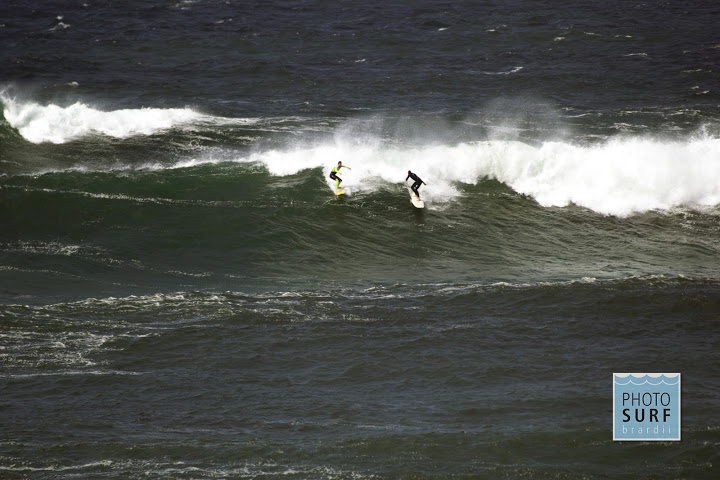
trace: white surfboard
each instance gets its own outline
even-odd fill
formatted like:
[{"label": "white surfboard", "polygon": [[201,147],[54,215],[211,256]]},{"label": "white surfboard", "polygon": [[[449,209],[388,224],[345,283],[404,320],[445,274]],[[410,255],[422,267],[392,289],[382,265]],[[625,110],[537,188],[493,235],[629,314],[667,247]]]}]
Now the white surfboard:
[{"label": "white surfboard", "polygon": [[420,209],[424,208],[424,203],[418,196],[411,192],[411,201],[412,203],[415,207]]}]

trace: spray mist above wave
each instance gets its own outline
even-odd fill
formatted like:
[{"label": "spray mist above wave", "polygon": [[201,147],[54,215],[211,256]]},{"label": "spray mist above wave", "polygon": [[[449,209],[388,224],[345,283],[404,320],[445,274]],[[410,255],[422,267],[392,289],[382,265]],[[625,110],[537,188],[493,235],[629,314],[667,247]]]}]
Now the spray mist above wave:
[{"label": "spray mist above wave", "polygon": [[43,105],[33,102],[22,102],[0,94],[0,99],[4,106],[4,115],[9,124],[14,128],[28,141],[36,144],[48,142],[58,144],[62,144],[93,133],[99,133],[118,138],[125,138],[137,135],[151,135],[157,132],[192,122],[203,120],[206,116],[188,108],[178,109],[145,108],[137,109],[122,109],[111,111],[102,111],[88,106],[80,102],[64,107],[53,104]]},{"label": "spray mist above wave", "polygon": [[343,171],[346,185],[354,187],[355,191],[373,191],[404,180],[408,169],[418,173],[429,185],[423,188],[423,198],[431,203],[440,204],[462,196],[457,184],[476,184],[485,179],[494,179],[509,186],[518,193],[530,196],[544,207],[564,207],[573,204],[604,214],[623,216],[653,210],[666,210],[681,206],[700,207],[720,205],[720,139],[699,138],[681,142],[667,142],[638,138],[610,139],[602,145],[581,146],[560,142],[546,142],[537,147],[516,141],[491,141],[403,148],[376,142],[359,145],[354,141],[337,140],[333,143],[284,151],[274,150],[256,153],[239,160],[263,164],[271,174],[280,176],[291,175],[307,169],[322,168],[324,176],[339,160],[352,167],[352,171]]},{"label": "spray mist above wave", "polygon": [[[496,180],[548,207],[563,207],[573,204],[604,214],[624,216],[651,210],[667,210],[681,206],[699,207],[720,205],[720,139],[707,135],[669,142],[639,137],[612,138],[593,146],[547,141],[531,145],[514,140],[429,144],[414,140],[398,142],[371,124],[340,124],[333,138],[284,149],[260,150],[238,157],[237,152],[218,156],[178,159],[170,168],[191,167],[198,164],[234,161],[260,163],[273,175],[282,176],[295,174],[303,170],[320,168],[329,188],[333,185],[327,174],[339,160],[353,169],[343,171],[345,183],[353,192],[376,191],[403,182],[409,169],[415,171],[428,185],[422,189],[423,198],[433,209],[462,196],[461,184],[475,185],[486,179]],[[80,103],[64,107],[15,100],[4,91],[0,93],[6,121],[32,143],[62,143],[96,132],[118,138],[150,134],[184,125],[203,123],[210,128],[232,124],[263,123],[258,119],[221,118],[202,114],[188,108],[178,109],[145,108],[101,111]],[[292,121],[292,128],[303,132],[303,121]],[[270,123],[286,128],[284,121],[276,119]],[[147,168],[169,168],[165,165],[151,166]],[[225,151],[220,144],[214,151]]]},{"label": "spray mist above wave", "polygon": [[541,205],[562,207],[573,204],[588,208],[599,213],[622,216],[653,210],[667,210],[680,206],[701,207],[720,205],[720,140],[708,138],[693,139],[683,142],[667,142],[638,138],[610,139],[604,144],[588,147],[556,142],[546,142],[540,148],[509,146],[501,156],[501,161],[488,164],[487,175],[509,185],[516,191],[531,196]]}]

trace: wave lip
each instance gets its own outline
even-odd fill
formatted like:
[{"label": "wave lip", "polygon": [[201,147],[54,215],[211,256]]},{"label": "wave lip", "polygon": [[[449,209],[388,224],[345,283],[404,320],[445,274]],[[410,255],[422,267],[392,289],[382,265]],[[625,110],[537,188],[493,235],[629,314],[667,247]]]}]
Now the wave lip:
[{"label": "wave lip", "polygon": [[99,133],[116,138],[125,138],[137,135],[148,135],[180,125],[203,119],[205,116],[188,108],[163,109],[159,108],[123,109],[111,111],[102,111],[88,106],[80,101],[64,108],[55,104],[43,105],[33,102],[22,102],[2,96],[0,99],[4,105],[4,115],[9,124],[19,132],[28,141],[36,144],[43,143],[62,144],[93,133]]},{"label": "wave lip", "polygon": [[[519,194],[531,197],[542,207],[579,206],[604,215],[623,217],[654,210],[669,211],[678,208],[708,209],[720,205],[720,139],[704,133],[682,140],[669,141],[639,137],[613,138],[592,146],[564,141],[547,141],[530,144],[515,140],[490,139],[449,144],[422,141],[396,142],[379,134],[374,123],[349,122],[335,130],[334,138],[320,142],[288,143],[269,150],[258,148],[229,155],[202,154],[199,158],[179,158],[173,168],[228,161],[262,164],[274,176],[294,175],[303,170],[320,169],[329,189],[335,186],[327,175],[339,159],[353,170],[343,170],[344,186],[355,194],[391,188],[393,184],[402,184],[409,170],[415,171],[427,184],[421,191],[429,210],[441,209],[463,196],[467,189],[462,185],[477,185],[488,179],[500,182]],[[227,118],[203,114],[189,108],[148,108],[102,111],[79,102],[66,107],[20,100],[0,90],[6,121],[29,142],[61,144],[90,134],[101,134],[114,138],[149,135],[190,124],[206,129],[253,125],[264,131],[302,133],[306,120],[296,117],[267,119]],[[187,145],[192,144],[192,136],[183,137]]]},{"label": "wave lip", "polygon": [[409,168],[417,172],[428,185],[421,190],[432,206],[453,201],[463,194],[461,184],[478,184],[488,178],[507,185],[519,194],[531,196],[542,207],[566,207],[574,204],[601,214],[623,217],[654,210],[668,211],[680,207],[702,208],[720,205],[720,164],[717,160],[720,149],[720,139],[706,137],[673,142],[639,138],[615,139],[599,145],[587,146],[561,142],[546,142],[536,147],[517,141],[497,140],[462,143],[455,145],[433,145],[401,148],[379,142],[357,145],[345,138],[337,138],[335,143],[311,147],[257,152],[249,157],[237,160],[264,164],[272,175],[291,175],[305,169],[323,167],[323,177],[338,160],[351,167],[351,171],[342,170],[346,178],[344,185],[353,186],[356,191],[371,191],[389,184],[402,182]]},{"label": "wave lip", "polygon": [[522,166],[521,174],[509,178],[497,177],[521,193],[529,194],[544,206],[566,206],[573,203],[604,214],[623,216],[655,209],[666,210],[680,206],[712,206],[720,203],[720,164],[715,160],[720,147],[720,141],[709,138],[670,143],[638,138],[614,140],[596,147],[582,147],[557,143],[547,143],[533,155],[518,160]]}]

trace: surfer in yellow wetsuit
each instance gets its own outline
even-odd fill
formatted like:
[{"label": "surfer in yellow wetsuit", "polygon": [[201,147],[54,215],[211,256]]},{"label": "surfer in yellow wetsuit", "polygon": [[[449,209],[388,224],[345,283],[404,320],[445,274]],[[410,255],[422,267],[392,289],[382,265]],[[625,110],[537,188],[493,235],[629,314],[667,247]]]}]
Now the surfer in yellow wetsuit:
[{"label": "surfer in yellow wetsuit", "polygon": [[339,172],[341,168],[346,168],[351,170],[351,168],[347,166],[342,165],[342,161],[338,161],[337,167],[334,167],[331,172],[329,176],[331,179],[336,180],[336,190],[339,189],[342,178],[341,178],[337,175]]},{"label": "surfer in yellow wetsuit", "polygon": [[410,187],[413,192],[414,192],[418,199],[420,198],[418,190],[421,185],[426,185],[426,183],[420,179],[417,175],[409,170],[408,171],[408,175],[405,180],[406,185],[407,183],[408,178],[412,178],[414,182],[412,186]]}]

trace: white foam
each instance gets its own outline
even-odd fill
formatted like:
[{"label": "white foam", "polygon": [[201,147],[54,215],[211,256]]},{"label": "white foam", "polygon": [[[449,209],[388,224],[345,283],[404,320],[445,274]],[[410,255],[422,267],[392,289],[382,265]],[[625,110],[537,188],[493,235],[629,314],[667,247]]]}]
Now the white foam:
[{"label": "white foam", "polygon": [[707,138],[680,142],[667,142],[634,138],[635,139],[612,140],[596,147],[582,147],[559,143],[547,143],[514,159],[520,168],[509,174],[494,175],[497,179],[506,183],[518,192],[530,195],[544,206],[566,206],[573,203],[601,213],[622,216],[655,209],[664,210],[679,206],[708,206],[720,204],[720,140]]},{"label": "white foam", "polygon": [[[424,200],[437,204],[449,201],[461,195],[457,184],[475,184],[484,179],[494,179],[506,184],[519,193],[531,196],[542,206],[563,207],[574,204],[605,214],[620,216],[657,209],[666,210],[682,206],[700,207],[720,205],[720,139],[706,137],[670,142],[638,138],[615,139],[596,146],[582,146],[559,142],[547,142],[539,146],[532,146],[516,141],[494,141],[405,148],[386,146],[380,140],[359,143],[339,138],[333,143],[319,146],[261,152],[239,160],[263,163],[272,175],[292,175],[302,170],[321,167],[325,178],[339,159],[353,170],[343,169],[344,186],[352,186],[354,191],[371,191],[402,183],[410,168],[428,184],[420,189]],[[330,187],[334,184],[330,178],[325,179]]]},{"label": "white foam", "polygon": [[[704,207],[720,205],[720,139],[707,135],[673,141],[634,137],[617,138],[592,146],[561,142],[547,142],[534,146],[515,141],[492,141],[436,145],[402,144],[370,132],[383,130],[373,123],[350,123],[337,129],[334,139],[322,143],[291,146],[282,149],[258,151],[242,157],[204,153],[197,158],[179,159],[174,168],[229,161],[262,163],[272,175],[281,176],[292,175],[304,170],[320,168],[329,188],[335,184],[327,175],[339,160],[353,170],[342,169],[343,186],[356,193],[389,189],[402,185],[409,169],[418,174],[428,185],[421,188],[421,196],[429,208],[438,208],[462,195],[461,184],[476,184],[485,179],[494,179],[507,185],[517,192],[532,197],[542,206],[564,207],[573,204],[604,214],[623,216],[656,209],[669,210],[678,207]],[[225,124],[258,124],[258,119],[231,119],[207,116],[189,109],[169,109],[149,108],[102,111],[78,102],[67,107],[19,101],[0,91],[5,118],[27,141],[62,143],[93,133],[99,133],[118,138],[151,134],[186,124],[202,122]],[[166,164],[146,167],[165,169]]]},{"label": "white foam", "polygon": [[182,124],[199,120],[205,117],[189,108],[177,109],[145,108],[137,109],[123,109],[111,111],[102,111],[88,106],[80,102],[64,107],[53,104],[43,105],[33,102],[22,102],[2,95],[0,98],[4,105],[4,114],[7,121],[27,140],[33,143],[49,142],[59,144],[73,140],[92,133],[99,133],[118,138],[125,138],[137,135],[150,135]]}]

